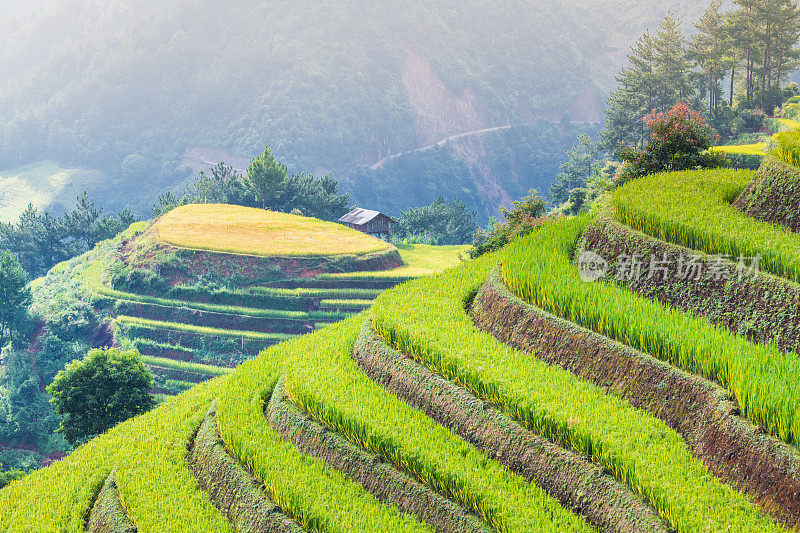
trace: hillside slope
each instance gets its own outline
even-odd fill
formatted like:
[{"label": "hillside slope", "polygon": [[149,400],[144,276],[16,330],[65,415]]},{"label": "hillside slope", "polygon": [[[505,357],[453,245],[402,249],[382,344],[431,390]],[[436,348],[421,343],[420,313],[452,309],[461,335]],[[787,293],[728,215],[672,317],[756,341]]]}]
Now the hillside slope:
[{"label": "hillside slope", "polygon": [[[541,120],[598,122],[604,97],[622,63],[627,47],[645,27],[654,27],[669,8],[693,20],[703,9],[697,3],[675,0],[631,4],[625,0],[577,6],[564,0],[518,1],[488,6],[479,0],[426,2],[395,0],[364,5],[347,2],[234,1],[223,4],[145,1],[133,3],[50,0],[10,24],[0,38],[0,170],[48,159],[67,167],[87,167],[137,185],[138,193],[116,185],[98,194],[112,208],[128,202],[143,209],[164,186],[175,186],[185,177],[184,170],[224,159],[239,166],[269,143],[292,170],[329,171],[346,178],[359,166],[368,167],[386,156],[426,146],[452,135],[509,124],[529,124]],[[562,157],[549,132],[542,132],[531,139],[541,147],[553,144],[548,169]],[[505,197],[480,193],[487,217]],[[488,159],[497,154],[511,162],[525,152],[482,154],[479,150],[468,155]],[[423,181],[423,174],[410,176],[390,175],[391,180]],[[375,203],[380,197],[363,196],[358,201]]]},{"label": "hillside slope", "polygon": [[[649,176],[620,188],[597,215],[553,221],[501,251],[383,292],[371,310],[307,336],[273,346],[235,372],[195,388],[89,442],[69,458],[0,490],[0,527],[17,531],[82,529],[87,520],[142,531],[434,531],[784,531],[800,525],[800,395],[794,385],[800,377],[796,313],[787,312],[800,301],[799,236],[748,216],[730,205],[753,177],[749,171],[717,170]],[[641,276],[630,275],[631,256],[664,258],[656,267],[641,262]],[[763,254],[761,275],[736,256]],[[659,301],[652,300],[653,276],[663,275]],[[696,256],[690,276],[679,268],[688,255]],[[604,261],[603,281],[586,278]]]},{"label": "hillside slope", "polygon": [[90,348],[114,346],[138,350],[154,374],[154,392],[161,397],[172,396],[210,378],[227,374],[266,347],[326,327],[370,307],[380,292],[402,282],[458,265],[464,246],[393,245],[337,224],[304,217],[233,206],[203,204],[180,207],[154,223],[137,223],[115,238],[100,243],[90,252],[59,265],[33,284],[32,314],[40,321],[29,350],[4,350],[0,387],[0,461],[5,469],[35,469],[70,450],[63,438],[53,433],[60,421],[44,390],[58,371],[74,359],[83,357]]}]

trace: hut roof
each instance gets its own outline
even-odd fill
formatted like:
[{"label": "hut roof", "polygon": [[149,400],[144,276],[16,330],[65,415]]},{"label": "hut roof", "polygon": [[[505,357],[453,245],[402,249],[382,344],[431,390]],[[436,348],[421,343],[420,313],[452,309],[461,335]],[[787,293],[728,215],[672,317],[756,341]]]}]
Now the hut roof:
[{"label": "hut roof", "polygon": [[340,222],[350,224],[359,225],[363,225],[382,215],[388,219],[391,223],[396,223],[396,221],[378,211],[369,210],[360,208],[355,208],[339,219]]}]

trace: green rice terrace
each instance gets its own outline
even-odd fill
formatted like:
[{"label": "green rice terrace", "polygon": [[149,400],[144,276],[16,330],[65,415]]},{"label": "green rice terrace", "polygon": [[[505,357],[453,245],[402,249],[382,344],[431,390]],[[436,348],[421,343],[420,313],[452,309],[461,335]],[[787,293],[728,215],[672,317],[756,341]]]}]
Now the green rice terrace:
[{"label": "green rice terrace", "polygon": [[[102,243],[86,255],[60,265],[35,284],[35,310],[44,318],[77,300],[86,302],[90,310],[88,333],[94,346],[115,345],[137,349],[155,376],[155,393],[166,395],[179,393],[206,379],[230,373],[232,369],[270,345],[320,329],[370,307],[379,293],[393,285],[457,264],[463,247],[434,247],[422,245],[400,245],[400,249],[372,237],[340,225],[309,218],[240,207],[202,204],[180,207],[154,223],[138,223],[116,238]],[[184,247],[182,239],[190,243],[206,242],[206,248]]]},{"label": "green rice terrace", "polygon": [[[157,240],[157,226],[142,225],[59,268],[37,286],[42,307],[60,271],[82,272],[83,282],[70,290],[109,312],[114,330],[96,333],[139,348],[160,377],[159,390],[174,393],[205,377],[217,375],[79,447],[72,455],[0,490],[0,531],[433,531],[770,532],[800,528],[800,360],[800,239],[791,226],[797,204],[787,200],[800,182],[800,172],[783,150],[767,157],[760,170],[695,171],[647,176],[618,189],[590,215],[557,219],[493,254],[463,263],[400,248],[401,265],[391,247],[360,256],[282,259],[280,273],[235,255],[198,256]],[[220,285],[213,272],[232,272],[235,289]],[[393,284],[440,269],[451,268],[389,288]]]}]

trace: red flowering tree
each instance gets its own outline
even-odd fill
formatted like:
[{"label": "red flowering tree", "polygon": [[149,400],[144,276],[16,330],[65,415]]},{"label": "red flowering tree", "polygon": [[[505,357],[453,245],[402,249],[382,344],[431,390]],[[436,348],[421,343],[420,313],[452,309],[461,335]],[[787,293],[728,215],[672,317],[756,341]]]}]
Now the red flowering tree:
[{"label": "red flowering tree", "polygon": [[643,121],[651,131],[651,138],[642,149],[626,146],[621,147],[619,154],[623,162],[617,175],[617,181],[624,182],[644,175],[666,171],[678,171],[696,168],[713,168],[729,166],[729,162],[725,155],[707,151],[719,138],[700,113],[692,110],[686,103],[678,103],[669,111],[653,113],[644,117]]}]

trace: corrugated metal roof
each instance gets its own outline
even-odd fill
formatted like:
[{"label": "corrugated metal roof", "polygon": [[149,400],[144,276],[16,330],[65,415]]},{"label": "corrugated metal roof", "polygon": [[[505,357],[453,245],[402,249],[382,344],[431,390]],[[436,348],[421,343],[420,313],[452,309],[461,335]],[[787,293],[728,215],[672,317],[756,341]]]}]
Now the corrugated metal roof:
[{"label": "corrugated metal roof", "polygon": [[[339,219],[340,222],[350,224],[359,225],[363,225],[371,221],[382,214],[377,211],[370,210],[359,208],[354,208],[353,210]],[[388,217],[391,222],[396,222],[389,217]]]}]

